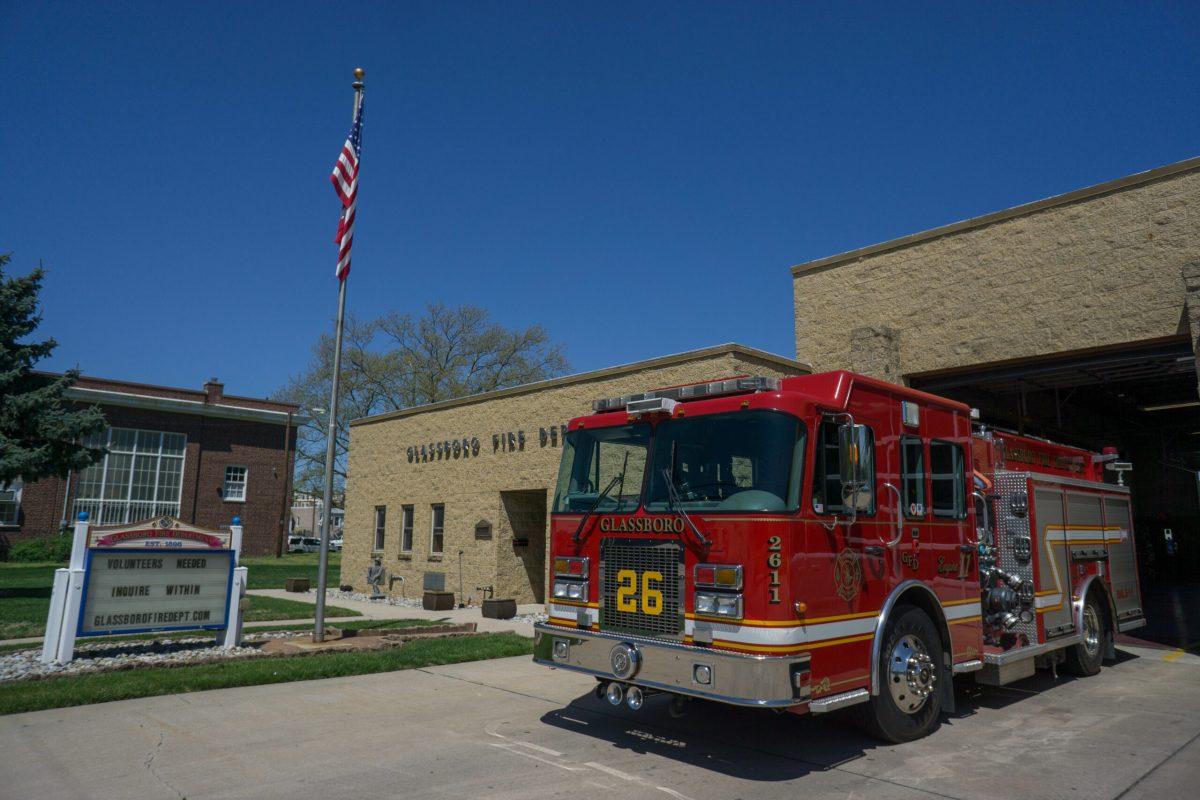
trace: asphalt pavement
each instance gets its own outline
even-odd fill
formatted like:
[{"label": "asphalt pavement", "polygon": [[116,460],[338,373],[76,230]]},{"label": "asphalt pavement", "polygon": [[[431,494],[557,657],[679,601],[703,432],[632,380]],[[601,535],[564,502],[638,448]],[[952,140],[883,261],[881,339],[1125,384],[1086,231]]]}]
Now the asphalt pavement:
[{"label": "asphalt pavement", "polygon": [[0,798],[456,798],[644,798],[687,800],[738,798],[1192,798],[1200,781],[1200,658],[1177,651],[1125,648],[1119,661],[1094,678],[1075,679],[1043,673],[1010,687],[989,688],[961,682],[958,713],[925,740],[900,746],[883,745],[862,735],[837,714],[809,718],[693,702],[681,719],[670,717],[664,697],[651,698],[640,712],[612,708],[592,695],[592,678],[535,666],[525,657],[392,673],[150,698],[0,717]]}]

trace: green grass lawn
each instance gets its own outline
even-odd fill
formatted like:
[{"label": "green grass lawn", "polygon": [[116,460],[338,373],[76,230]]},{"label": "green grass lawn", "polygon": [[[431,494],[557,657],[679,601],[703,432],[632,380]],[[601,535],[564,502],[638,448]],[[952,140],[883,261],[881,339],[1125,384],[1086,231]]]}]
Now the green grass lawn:
[{"label": "green grass lawn", "polygon": [[326,653],[302,656],[254,658],[223,663],[167,668],[152,668],[20,682],[0,685],[0,715],[166,694],[374,673],[529,654],[532,650],[532,641],[509,633],[411,641],[401,647],[382,651]]},{"label": "green grass lawn", "polygon": [[[284,555],[278,558],[271,556],[246,557],[241,559],[240,565],[248,567],[248,589],[283,589],[286,578],[309,578],[313,587],[317,586],[318,560],[318,553],[296,553]],[[340,571],[341,553],[329,553],[327,584],[329,588],[338,588],[340,581]]]},{"label": "green grass lawn", "polygon": [[[44,633],[54,572],[61,564],[8,563],[0,563],[0,639],[38,636]],[[313,603],[256,596],[250,596],[244,619],[250,621],[312,618],[315,608]],[[360,616],[358,612],[335,606],[326,606],[327,617]],[[256,566],[249,566],[250,588],[276,588],[272,586],[255,587],[255,574],[270,572]],[[286,563],[288,559],[306,556],[312,558],[314,575],[316,554],[297,554],[279,560]],[[283,580],[281,576],[277,588],[282,588]],[[260,559],[245,559],[244,563]],[[285,577],[299,577],[288,573]],[[273,558],[261,560],[275,562]],[[331,576],[333,560],[331,553]]]}]

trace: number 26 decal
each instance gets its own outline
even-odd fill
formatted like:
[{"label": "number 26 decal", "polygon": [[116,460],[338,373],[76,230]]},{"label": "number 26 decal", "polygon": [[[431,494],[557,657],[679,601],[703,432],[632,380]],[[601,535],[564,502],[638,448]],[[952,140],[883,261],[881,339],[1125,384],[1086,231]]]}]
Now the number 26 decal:
[{"label": "number 26 decal", "polygon": [[654,587],[661,584],[663,577],[662,572],[649,570],[642,573],[640,583],[640,598],[638,592],[639,582],[636,570],[624,569],[617,572],[617,582],[616,603],[619,611],[630,613],[638,613],[640,600],[640,612],[650,615],[660,615],[663,610],[663,595],[661,590]]}]

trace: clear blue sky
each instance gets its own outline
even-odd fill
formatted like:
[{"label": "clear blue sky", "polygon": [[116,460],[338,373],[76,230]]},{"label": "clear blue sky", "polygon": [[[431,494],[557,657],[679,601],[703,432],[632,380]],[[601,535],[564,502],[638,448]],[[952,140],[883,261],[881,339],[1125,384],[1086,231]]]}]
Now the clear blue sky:
[{"label": "clear blue sky", "polygon": [[564,347],[575,371],[731,340],[794,356],[790,265],[1200,155],[1200,3],[996,3],[969,5],[754,3],[68,3],[7,1],[0,6],[0,159],[0,250],[14,250],[14,272],[46,263],[44,331],[61,342],[50,368],[80,365],[88,374],[198,387],[211,373],[236,394],[266,394],[303,367],[317,332],[330,328],[336,294],[334,232],[339,205],[326,177],[349,127],[352,67],[366,68],[368,97],[358,227],[348,307],[359,316],[420,309],[428,301],[483,304],[507,326],[541,323]]}]

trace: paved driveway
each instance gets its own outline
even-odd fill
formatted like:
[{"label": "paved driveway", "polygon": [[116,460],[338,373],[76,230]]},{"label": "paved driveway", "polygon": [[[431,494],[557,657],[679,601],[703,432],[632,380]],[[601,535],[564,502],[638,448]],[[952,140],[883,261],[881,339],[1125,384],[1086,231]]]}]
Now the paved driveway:
[{"label": "paved driveway", "polygon": [[639,714],[610,707],[592,697],[590,678],[536,667],[523,658],[385,674],[143,699],[0,718],[0,796],[16,798],[455,798],[677,798],[863,797],[868,798],[1168,798],[1193,796],[1200,779],[1200,658],[1137,649],[1093,679],[1076,680],[1039,675],[1014,687],[960,690],[960,713],[926,740],[898,747],[877,745],[834,717],[807,718],[697,704],[680,720],[668,716],[663,698],[653,698]]}]

